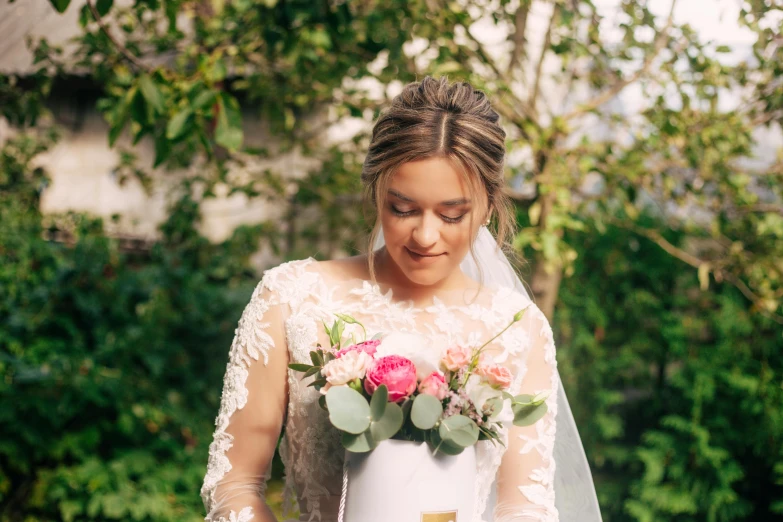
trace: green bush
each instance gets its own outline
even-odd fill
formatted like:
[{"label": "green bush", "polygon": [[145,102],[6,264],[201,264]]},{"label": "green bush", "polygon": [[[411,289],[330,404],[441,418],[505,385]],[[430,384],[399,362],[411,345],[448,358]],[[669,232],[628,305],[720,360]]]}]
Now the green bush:
[{"label": "green bush", "polygon": [[[104,235],[101,221],[77,213],[45,218],[38,211],[38,182],[46,180],[28,161],[40,149],[33,137],[23,136],[4,147],[0,161],[0,313],[0,425],[0,517],[4,520],[198,520],[204,518],[199,493],[214,425],[228,349],[238,318],[259,277],[248,261],[266,230],[265,226],[241,227],[223,244],[213,245],[197,233],[198,203],[186,189],[162,227],[162,240],[140,255],[120,251],[117,242]],[[54,222],[67,241],[50,241]]]},{"label": "green bush", "polygon": [[[751,310],[748,300],[729,284],[700,291],[697,274],[650,242],[622,229],[609,228],[603,235],[591,230],[583,237],[573,277],[563,280],[554,328],[559,338],[558,360],[593,467],[605,521],[679,522],[748,520],[769,522],[783,519],[783,344],[780,325]],[[681,239],[673,236],[668,239],[677,245]]]}]

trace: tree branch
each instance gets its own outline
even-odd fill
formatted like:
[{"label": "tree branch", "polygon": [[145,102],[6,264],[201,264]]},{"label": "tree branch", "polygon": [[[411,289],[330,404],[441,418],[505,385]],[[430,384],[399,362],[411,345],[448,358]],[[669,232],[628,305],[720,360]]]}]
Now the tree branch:
[{"label": "tree branch", "polygon": [[92,0],[86,0],[86,3],[99,27],[101,30],[112,43],[119,52],[130,62],[139,69],[150,73],[154,71],[154,69],[141,61],[114,37],[94,5]]},{"label": "tree branch", "polygon": [[735,209],[740,213],[746,214],[751,213],[775,213],[779,214],[783,217],[783,206],[776,204],[755,204],[747,207]]},{"label": "tree branch", "polygon": [[536,105],[540,87],[543,63],[547,52],[551,43],[551,35],[554,24],[559,14],[559,4],[555,3],[553,9],[549,22],[537,64],[534,78],[533,89],[528,103],[534,113],[536,110]]},{"label": "tree branch", "polygon": [[630,230],[652,241],[665,251],[674,257],[697,269],[706,264],[712,266],[712,271],[716,280],[726,280],[737,288],[749,301],[758,306],[760,313],[780,324],[783,324],[783,316],[766,310],[760,304],[761,298],[740,279],[730,272],[715,266],[715,261],[705,261],[677,247],[664,238],[658,231],[638,226],[632,223],[628,223],[615,219],[608,220],[616,226]]},{"label": "tree branch", "polygon": [[579,108],[565,115],[563,119],[567,120],[579,115],[587,113],[595,109],[614,98],[627,86],[635,82],[647,73],[653,62],[663,48],[670,31],[673,25],[673,15],[677,0],[672,0],[666,24],[657,35],[654,44],[653,50],[647,57],[642,65],[634,74],[627,78],[618,81],[612,86],[600,94],[589,100]]},{"label": "tree branch", "polygon": [[[469,39],[476,45],[477,49],[473,50],[468,47],[462,47],[462,49],[490,67],[496,75],[498,79],[504,83],[507,87],[508,92],[513,96],[515,101],[512,105],[520,109],[523,117],[529,120],[538,128],[539,126],[535,112],[522,100],[516,97],[513,92],[511,78],[506,75],[497,65],[493,59],[488,55],[481,42],[472,35],[466,26],[465,31]],[[504,116],[509,117],[517,110],[509,108]],[[523,125],[518,124],[517,126],[522,129]]]},{"label": "tree branch", "polygon": [[522,0],[520,7],[516,10],[514,24],[515,29],[512,40],[514,45],[512,51],[507,70],[507,74],[511,76],[515,67],[523,72],[523,62],[525,57],[526,29],[526,25],[530,8],[530,4]]}]

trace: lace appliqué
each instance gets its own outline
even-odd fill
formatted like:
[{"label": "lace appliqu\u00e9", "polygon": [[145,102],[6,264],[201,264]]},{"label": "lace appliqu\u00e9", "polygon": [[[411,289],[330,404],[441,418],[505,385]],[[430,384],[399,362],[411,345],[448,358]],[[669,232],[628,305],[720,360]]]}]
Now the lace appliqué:
[{"label": "lace appliqu\u00e9", "polygon": [[[216,428],[209,449],[209,456],[206,473],[201,490],[201,498],[207,510],[206,522],[249,522],[254,516],[251,506],[243,508],[238,513],[232,510],[227,516],[216,518],[220,503],[215,500],[215,492],[222,478],[233,468],[226,454],[233,445],[233,435],[226,432],[231,417],[236,410],[241,410],[248,402],[248,393],[246,382],[249,374],[248,369],[252,362],[262,360],[264,365],[268,364],[268,351],[274,347],[274,339],[265,331],[270,325],[262,320],[272,305],[278,304],[281,293],[271,291],[270,296],[279,296],[266,299],[262,298],[263,290],[275,287],[280,288],[279,280],[290,263],[286,263],[265,272],[264,276],[255,289],[248,304],[245,308],[240,319],[230,348],[219,412],[215,422]],[[266,480],[261,487],[261,495],[265,492]]]},{"label": "lace appliqu\u00e9", "polygon": [[531,484],[518,486],[520,491],[532,505],[522,512],[519,516],[528,516],[533,519],[545,522],[558,522],[559,518],[555,502],[554,483],[556,464],[553,454],[554,450],[556,430],[557,398],[559,383],[556,371],[556,351],[552,331],[548,322],[539,309],[534,310],[542,324],[540,335],[545,340],[544,349],[544,359],[552,370],[550,378],[550,394],[546,401],[549,411],[535,426],[536,433],[534,437],[518,436],[524,443],[520,451],[521,455],[536,452],[540,455],[543,461],[543,466],[533,470],[529,476]]}]

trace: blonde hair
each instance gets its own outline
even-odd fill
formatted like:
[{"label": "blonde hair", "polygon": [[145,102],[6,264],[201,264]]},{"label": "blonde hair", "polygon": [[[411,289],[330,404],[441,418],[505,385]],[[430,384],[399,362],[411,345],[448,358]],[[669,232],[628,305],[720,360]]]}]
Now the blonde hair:
[{"label": "blonde hair", "polygon": [[[374,126],[368,152],[364,162],[361,178],[364,189],[364,206],[370,222],[374,223],[368,242],[368,253],[370,277],[375,282],[375,254],[373,247],[380,231],[380,219],[385,195],[393,175],[398,168],[406,163],[440,156],[450,161],[467,182],[472,195],[477,195],[483,190],[487,199],[489,215],[494,217],[496,245],[513,257],[510,241],[516,230],[516,221],[513,204],[505,190],[504,163],[506,133],[498,123],[499,115],[492,108],[485,94],[475,89],[467,82],[450,83],[445,76],[438,79],[428,76],[420,81],[407,84],[403,90],[381,114]],[[473,242],[480,227],[475,227],[470,249],[471,255],[476,258]]]}]

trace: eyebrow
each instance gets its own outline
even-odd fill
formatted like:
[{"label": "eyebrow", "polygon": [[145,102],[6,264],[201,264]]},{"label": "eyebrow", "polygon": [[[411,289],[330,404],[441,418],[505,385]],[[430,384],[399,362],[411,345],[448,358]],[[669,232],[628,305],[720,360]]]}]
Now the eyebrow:
[{"label": "eyebrow", "polygon": [[[466,204],[470,203],[471,200],[467,198],[458,198],[441,202],[440,205],[447,206],[457,206]],[[392,195],[404,201],[412,203],[416,203],[415,200],[393,189],[388,189],[388,192]]]}]

